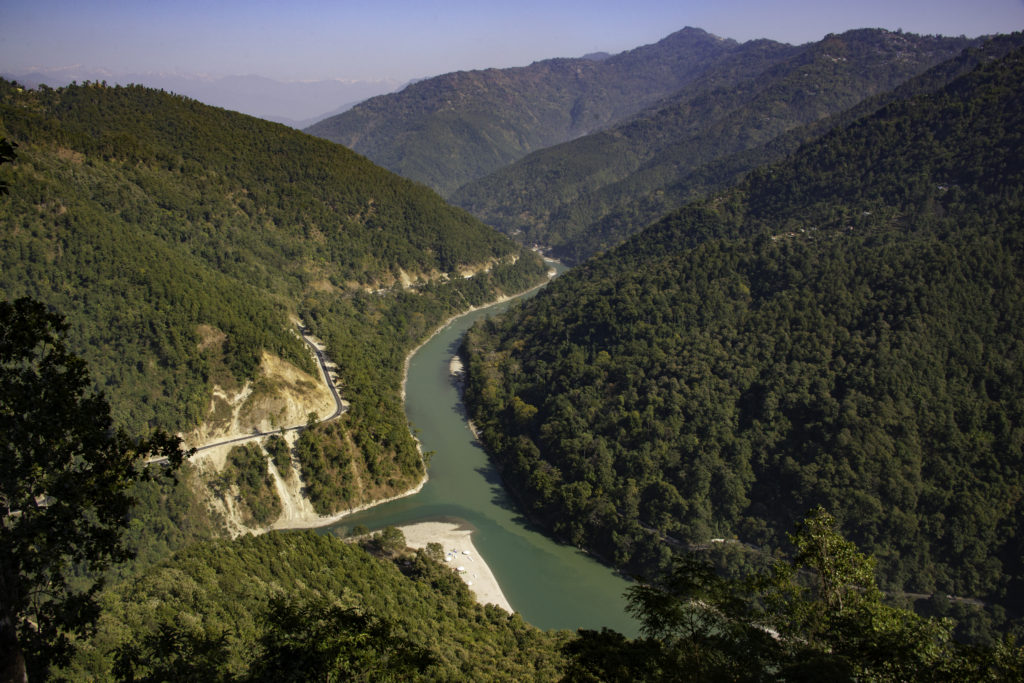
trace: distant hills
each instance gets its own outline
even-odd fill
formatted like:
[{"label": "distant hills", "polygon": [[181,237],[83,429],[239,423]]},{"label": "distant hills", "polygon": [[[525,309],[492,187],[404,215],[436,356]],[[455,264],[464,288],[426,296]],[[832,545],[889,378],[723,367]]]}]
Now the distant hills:
[{"label": "distant hills", "polygon": [[577,262],[602,249],[607,249],[688,200],[733,183],[750,168],[776,160],[824,130],[820,124],[874,95],[886,93],[909,78],[953,56],[970,44],[968,40],[920,36],[877,30],[856,30],[797,47],[760,40],[735,46],[678,91],[632,117],[605,130],[534,153],[452,193],[452,201],[518,239],[550,248],[555,255]]},{"label": "distant hills", "polygon": [[307,129],[310,133],[341,143],[401,175],[424,183],[444,194],[516,160],[530,152],[597,131],[677,91],[737,46],[734,41],[721,39],[698,29],[686,28],[656,43],[606,58],[553,59],[518,68],[458,72],[423,80],[390,95],[373,98],[338,116],[326,119]]},{"label": "distant hills", "polygon": [[393,90],[401,85],[398,81],[347,81],[334,79],[302,81],[282,81],[256,75],[238,75],[215,77],[196,74],[135,73],[115,73],[104,70],[73,67],[29,72],[3,72],[0,76],[32,88],[42,84],[52,87],[61,87],[76,82],[106,82],[111,85],[142,85],[194,98],[204,103],[300,128],[306,127],[324,118],[341,113],[362,100]]},{"label": "distant hills", "polygon": [[466,396],[476,423],[522,510],[557,536],[633,571],[664,571],[677,551],[709,551],[727,572],[764,559],[758,550],[786,549],[788,526],[816,504],[831,510],[852,539],[876,557],[886,590],[973,597],[992,603],[996,622],[1024,609],[1024,506],[1019,495],[1024,477],[1024,350],[1018,333],[1024,322],[1024,146],[1024,50],[1014,35],[937,68],[941,74],[956,73],[970,60],[975,68],[947,82],[928,76],[915,86],[919,92],[836,128],[777,163],[752,172],[742,184],[677,210],[627,241],[571,271],[521,308],[475,327],[465,343],[469,358]]}]

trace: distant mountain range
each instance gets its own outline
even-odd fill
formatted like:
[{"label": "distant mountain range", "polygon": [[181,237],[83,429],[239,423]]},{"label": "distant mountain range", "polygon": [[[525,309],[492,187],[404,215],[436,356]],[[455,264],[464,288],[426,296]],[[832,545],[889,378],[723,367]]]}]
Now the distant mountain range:
[{"label": "distant mountain range", "polygon": [[50,87],[59,87],[75,82],[96,81],[116,85],[138,84],[191,97],[207,104],[255,116],[298,128],[307,127],[324,118],[339,114],[362,100],[394,90],[403,84],[395,80],[351,81],[334,79],[305,81],[281,81],[257,75],[235,75],[223,77],[212,77],[200,74],[126,73],[117,74],[106,70],[70,67],[60,69],[38,70],[20,73],[4,72],[3,77],[33,88],[42,83]]},{"label": "distant mountain range", "polygon": [[652,44],[613,56],[593,55],[585,58],[544,60],[525,67],[456,72],[421,81],[390,95],[373,98],[342,114],[323,120],[306,131],[347,146],[405,177],[423,182],[445,195],[538,149],[564,142],[602,129],[679,90],[739,45],[733,41],[723,39],[698,29],[686,28]]},{"label": "distant mountain range", "polygon": [[855,30],[797,47],[762,39],[745,43],[722,39],[699,29],[685,28],[656,43],[613,56],[601,54],[538,62],[527,67],[451,73],[416,83],[398,92],[375,97],[306,130],[345,145],[395,172],[428,185],[488,223],[526,243],[553,249],[556,255],[576,262],[611,246],[695,196],[729,184],[754,166],[776,160],[816,134],[813,129],[794,133],[847,110],[872,95],[886,92],[973,44],[969,39],[920,36],[876,29]]},{"label": "distant mountain range", "polygon": [[956,55],[972,41],[869,29],[851,31],[797,47],[761,40],[738,45],[677,92],[632,117],[605,130],[534,153],[456,191],[448,198],[488,223],[526,242],[546,245],[558,256],[576,262],[614,245],[689,200],[736,181],[739,176],[757,166],[777,160],[831,125],[833,119],[871,96],[886,93],[913,76]]}]

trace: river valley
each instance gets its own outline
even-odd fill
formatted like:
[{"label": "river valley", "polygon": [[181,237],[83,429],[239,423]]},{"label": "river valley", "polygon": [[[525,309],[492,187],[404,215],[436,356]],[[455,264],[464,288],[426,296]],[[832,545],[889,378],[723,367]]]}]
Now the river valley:
[{"label": "river valley", "polygon": [[505,302],[458,317],[414,353],[409,366],[406,389],[406,413],[425,451],[433,453],[429,463],[429,480],[420,492],[349,516],[321,531],[343,534],[359,524],[372,530],[428,520],[457,522],[473,529],[473,542],[490,567],[513,608],[529,622],[543,629],[612,628],[634,637],[639,627],[625,612],[624,592],[630,583],[577,549],[556,543],[531,528],[515,508],[483,450],[467,424],[456,383],[448,368],[466,330],[477,320],[505,309],[512,302]]}]

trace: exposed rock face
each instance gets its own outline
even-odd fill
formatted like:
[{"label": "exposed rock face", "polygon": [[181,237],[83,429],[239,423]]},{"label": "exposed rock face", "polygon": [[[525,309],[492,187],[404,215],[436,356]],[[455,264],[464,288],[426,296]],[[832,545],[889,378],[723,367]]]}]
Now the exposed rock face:
[{"label": "exposed rock face", "polygon": [[335,405],[330,392],[321,379],[303,371],[271,354],[264,352],[261,361],[259,378],[232,392],[215,385],[206,420],[197,428],[183,437],[187,445],[196,446],[220,440],[304,424],[310,412],[315,413],[322,419],[333,413]]}]

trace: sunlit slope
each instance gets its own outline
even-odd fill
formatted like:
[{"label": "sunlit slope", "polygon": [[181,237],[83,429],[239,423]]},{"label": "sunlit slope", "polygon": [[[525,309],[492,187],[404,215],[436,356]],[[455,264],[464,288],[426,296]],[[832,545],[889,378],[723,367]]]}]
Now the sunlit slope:
[{"label": "sunlit slope", "polygon": [[3,170],[12,190],[0,205],[0,293],[7,298],[29,295],[49,303],[69,318],[73,346],[86,356],[120,423],[137,430],[153,424],[173,429],[192,427],[205,416],[212,383],[239,384],[254,378],[265,351],[312,371],[310,356],[294,333],[293,319],[312,304],[325,305],[402,285],[412,288],[509,263],[519,249],[461,210],[451,208],[430,190],[397,177],[338,145],[280,126],[151,89],[94,84],[28,91],[4,81],[0,86],[0,133],[18,144],[16,164]]}]

